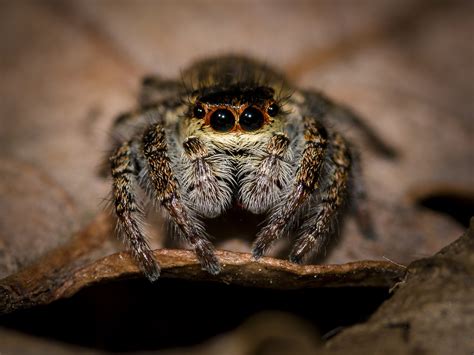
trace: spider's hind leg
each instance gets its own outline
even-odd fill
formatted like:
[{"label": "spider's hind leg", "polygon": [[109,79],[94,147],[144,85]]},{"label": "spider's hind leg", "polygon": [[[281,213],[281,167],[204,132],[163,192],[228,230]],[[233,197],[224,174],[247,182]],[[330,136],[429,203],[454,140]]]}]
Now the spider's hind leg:
[{"label": "spider's hind leg", "polygon": [[335,120],[338,124],[346,125],[356,129],[366,143],[377,153],[388,159],[396,158],[397,154],[395,149],[383,141],[375,131],[366,123],[364,119],[348,107],[333,101],[321,93],[313,90],[306,90],[302,92],[305,101],[303,105],[305,113],[317,117],[321,117],[325,122],[329,123],[331,119]]},{"label": "spider's hind leg", "polygon": [[354,216],[359,229],[365,238],[372,240],[377,239],[377,235],[370,212],[364,177],[362,173],[361,164],[359,154],[351,148],[352,164],[350,184],[351,184],[350,191],[350,206],[351,212]]},{"label": "spider's hind leg", "polygon": [[164,79],[157,75],[149,75],[143,78],[142,83],[141,90],[139,96],[139,102],[141,106],[147,106],[162,100],[171,98],[176,97],[183,91],[183,87],[181,83],[177,81],[173,80]]}]

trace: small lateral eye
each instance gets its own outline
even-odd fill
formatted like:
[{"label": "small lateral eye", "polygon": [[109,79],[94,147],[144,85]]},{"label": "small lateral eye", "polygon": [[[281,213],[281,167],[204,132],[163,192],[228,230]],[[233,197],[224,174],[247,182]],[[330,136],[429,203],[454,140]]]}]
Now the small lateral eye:
[{"label": "small lateral eye", "polygon": [[280,110],[278,105],[275,102],[268,107],[267,112],[270,117],[274,117],[278,114],[279,110]]},{"label": "small lateral eye", "polygon": [[197,118],[204,118],[206,114],[206,112],[204,108],[201,104],[197,104],[194,106],[193,113],[194,117]]},{"label": "small lateral eye", "polygon": [[210,120],[210,124],[213,129],[220,132],[226,132],[231,130],[235,125],[235,118],[232,112],[226,109],[218,109],[211,115]]},{"label": "small lateral eye", "polygon": [[262,113],[259,109],[250,106],[244,110],[240,116],[239,120],[239,124],[242,129],[246,131],[254,131],[262,127],[264,123],[264,117]]}]

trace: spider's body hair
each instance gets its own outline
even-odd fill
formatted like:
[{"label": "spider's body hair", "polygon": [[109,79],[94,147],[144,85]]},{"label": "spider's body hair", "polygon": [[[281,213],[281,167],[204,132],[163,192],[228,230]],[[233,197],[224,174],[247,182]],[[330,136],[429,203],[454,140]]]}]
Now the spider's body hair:
[{"label": "spider's body hair", "polygon": [[[352,149],[342,136],[327,126],[325,114],[331,109],[340,107],[319,94],[293,89],[283,76],[266,65],[245,57],[228,56],[198,62],[183,72],[182,81],[178,82],[152,77],[145,78],[140,99],[142,106],[140,110],[118,117],[114,127],[119,147],[111,158],[114,183],[114,202],[119,225],[140,265],[150,279],[156,279],[159,271],[151,266],[153,259],[140,222],[143,216],[142,208],[134,192],[134,180],[159,207],[163,207],[173,229],[193,247],[203,267],[212,273],[218,273],[220,269],[202,220],[216,217],[235,207],[257,214],[267,214],[266,224],[258,234],[252,254],[257,258],[264,254],[274,241],[293,229],[298,236],[290,256],[291,261],[300,262],[312,252],[319,253],[332,235],[348,199],[356,195],[364,199],[362,184],[353,184],[351,178],[358,179],[352,170],[353,156]],[[222,130],[210,121],[211,114],[220,110],[234,118],[234,128]],[[260,116],[259,126],[252,128],[252,121],[245,123],[242,114],[250,108]],[[349,119],[356,122],[369,138],[374,134],[352,115]],[[349,190],[355,185],[356,194]]]},{"label": "spider's body hair", "polygon": [[172,138],[170,144],[177,147],[172,160],[176,162],[175,166],[182,193],[196,212],[207,218],[212,218],[220,215],[229,209],[232,205],[237,204],[253,213],[264,213],[276,202],[290,182],[294,168],[291,164],[292,158],[292,150],[287,148],[289,144],[288,139],[284,135],[270,131],[264,133],[233,135],[214,134],[200,129],[192,130],[188,128],[186,138],[182,141],[181,145],[177,144],[178,137]]}]

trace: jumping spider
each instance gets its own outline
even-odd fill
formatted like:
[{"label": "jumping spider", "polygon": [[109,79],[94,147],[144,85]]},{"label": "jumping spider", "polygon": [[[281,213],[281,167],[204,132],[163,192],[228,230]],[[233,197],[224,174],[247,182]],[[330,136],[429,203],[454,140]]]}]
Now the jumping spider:
[{"label": "jumping spider", "polygon": [[218,216],[235,206],[255,214],[267,214],[266,223],[257,235],[253,247],[253,256],[258,260],[276,240],[291,231],[297,236],[289,257],[292,262],[299,263],[312,253],[318,253],[335,232],[334,227],[349,201],[360,225],[367,236],[372,235],[359,168],[357,156],[342,135],[330,128],[327,117],[329,112],[338,111],[337,119],[348,121],[355,126],[378,148],[387,152],[386,147],[362,121],[349,110],[332,102],[320,93],[293,88],[282,75],[262,63],[245,57],[228,56],[199,61],[183,72],[182,81],[172,81],[154,77],[144,78],[140,110],[117,117],[113,130],[114,135],[122,138],[110,159],[113,182],[113,201],[120,231],[125,238],[139,266],[150,280],[156,280],[160,273],[160,268],[148,244],[143,225],[144,209],[137,193],[137,187],[141,187],[151,201],[157,202],[163,208],[179,235],[192,246],[203,268],[212,274],[218,274],[221,268],[203,224],[203,220]]}]

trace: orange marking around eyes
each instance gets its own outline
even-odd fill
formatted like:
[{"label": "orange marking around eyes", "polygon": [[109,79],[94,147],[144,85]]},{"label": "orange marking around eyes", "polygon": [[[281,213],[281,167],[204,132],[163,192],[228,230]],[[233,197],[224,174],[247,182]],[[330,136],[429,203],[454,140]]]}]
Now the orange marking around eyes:
[{"label": "orange marking around eyes", "polygon": [[260,110],[263,115],[264,119],[264,123],[261,128],[270,123],[273,122],[273,118],[268,115],[267,110],[270,105],[275,102],[272,100],[268,100],[263,107],[252,105],[246,105],[248,104],[238,106],[226,105],[211,105],[203,103],[200,103],[207,113],[203,119],[205,125],[211,127],[210,122],[211,115],[216,111],[220,109],[224,109],[228,110],[233,114],[235,119],[235,123],[234,127],[230,130],[222,133],[239,132],[249,132],[242,129],[239,124],[239,119],[241,114],[247,107],[252,106]]}]

